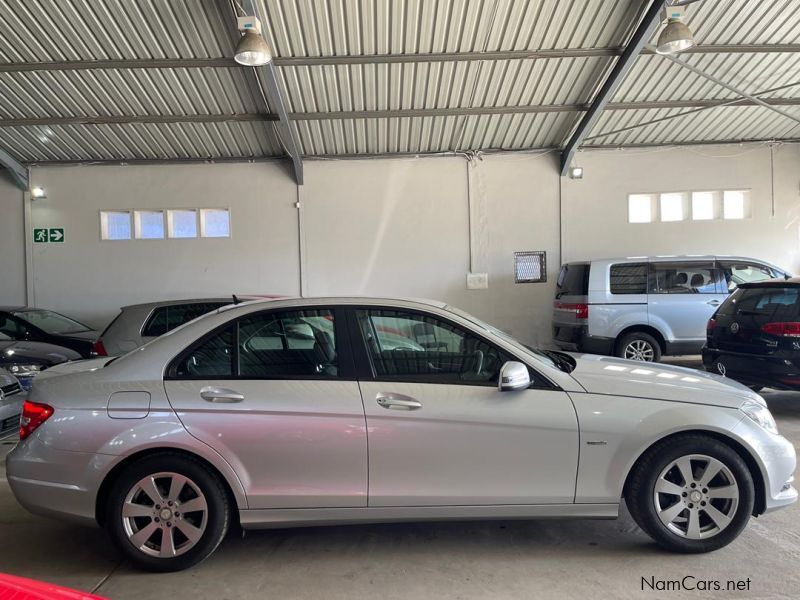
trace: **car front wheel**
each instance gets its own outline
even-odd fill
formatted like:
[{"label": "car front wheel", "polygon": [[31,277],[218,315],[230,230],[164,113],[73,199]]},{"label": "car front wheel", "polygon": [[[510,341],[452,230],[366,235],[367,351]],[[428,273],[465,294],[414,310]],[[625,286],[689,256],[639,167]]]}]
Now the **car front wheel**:
[{"label": "car front wheel", "polygon": [[107,507],[106,525],[115,544],[137,567],[152,571],[175,571],[187,568],[207,558],[223,540],[229,525],[229,507],[226,493],[217,476],[198,461],[182,455],[166,453],[146,457],[132,464],[120,475],[112,486]]},{"label": "car front wheel", "polygon": [[707,552],[719,549],[734,540],[743,530],[753,510],[754,498],[754,485],[752,477],[744,461],[732,448],[713,438],[695,434],[687,434],[663,441],[647,451],[634,468],[626,490],[626,501],[635,522],[661,546],[672,551],[687,553]]}]

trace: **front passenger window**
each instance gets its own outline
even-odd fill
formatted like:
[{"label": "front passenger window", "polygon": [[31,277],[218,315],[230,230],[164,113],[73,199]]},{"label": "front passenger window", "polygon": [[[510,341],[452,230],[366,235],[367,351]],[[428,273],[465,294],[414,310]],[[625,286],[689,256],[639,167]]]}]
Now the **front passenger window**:
[{"label": "front passenger window", "polygon": [[357,314],[359,326],[366,344],[376,377],[383,380],[451,384],[479,384],[496,385],[500,369],[505,362],[514,358],[476,336],[446,322],[427,315],[391,310],[359,310]]}]

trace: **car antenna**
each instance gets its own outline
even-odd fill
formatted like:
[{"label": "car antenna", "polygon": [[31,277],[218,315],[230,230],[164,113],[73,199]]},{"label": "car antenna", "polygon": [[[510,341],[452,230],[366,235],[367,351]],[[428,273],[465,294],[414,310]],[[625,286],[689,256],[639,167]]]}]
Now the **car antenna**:
[{"label": "car antenna", "polygon": [[240,301],[237,295],[233,294],[232,296],[233,300],[233,304],[236,305],[240,303]]}]

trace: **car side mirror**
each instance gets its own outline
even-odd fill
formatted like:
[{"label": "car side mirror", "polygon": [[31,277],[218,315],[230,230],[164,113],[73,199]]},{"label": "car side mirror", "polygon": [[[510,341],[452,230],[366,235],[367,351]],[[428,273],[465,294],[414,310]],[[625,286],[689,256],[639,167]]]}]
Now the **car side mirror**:
[{"label": "car side mirror", "polygon": [[502,366],[499,377],[498,387],[499,391],[510,391],[524,389],[528,388],[531,383],[528,367],[522,363],[514,361],[508,361]]}]

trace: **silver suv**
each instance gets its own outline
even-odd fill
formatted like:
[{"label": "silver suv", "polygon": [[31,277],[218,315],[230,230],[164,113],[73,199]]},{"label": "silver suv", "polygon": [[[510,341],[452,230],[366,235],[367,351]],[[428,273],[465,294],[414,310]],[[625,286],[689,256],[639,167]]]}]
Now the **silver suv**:
[{"label": "silver suv", "polygon": [[642,361],[659,361],[662,355],[698,354],[704,344],[706,324],[715,310],[740,283],[788,277],[787,271],[765,262],[749,258],[716,256],[664,256],[660,257],[635,257],[566,263],[562,267],[558,278],[553,315],[553,342],[560,348],[582,352],[612,355]]}]

